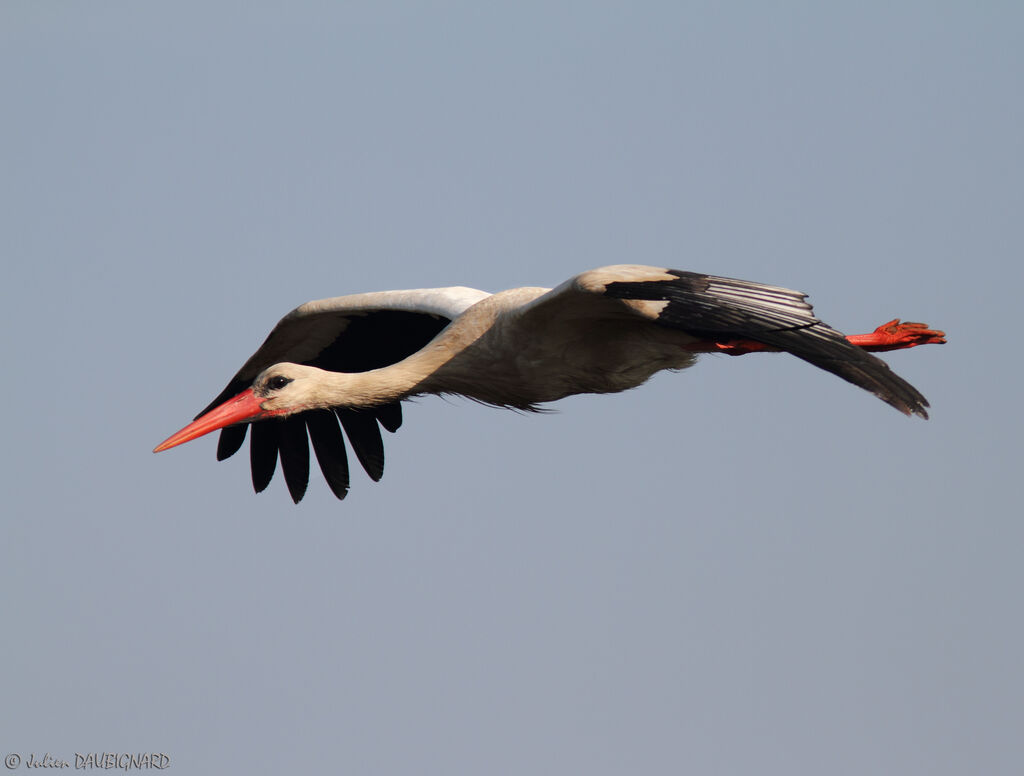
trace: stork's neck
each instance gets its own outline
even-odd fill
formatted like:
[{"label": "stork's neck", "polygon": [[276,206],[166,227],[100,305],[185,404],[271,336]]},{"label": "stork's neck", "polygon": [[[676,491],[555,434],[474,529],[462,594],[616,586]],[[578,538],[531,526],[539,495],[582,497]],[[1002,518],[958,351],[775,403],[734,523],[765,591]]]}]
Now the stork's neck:
[{"label": "stork's neck", "polygon": [[426,379],[455,354],[436,340],[423,349],[395,364],[367,371],[350,373],[323,372],[317,390],[317,405],[328,407],[366,408],[390,403],[422,392],[420,387]]}]

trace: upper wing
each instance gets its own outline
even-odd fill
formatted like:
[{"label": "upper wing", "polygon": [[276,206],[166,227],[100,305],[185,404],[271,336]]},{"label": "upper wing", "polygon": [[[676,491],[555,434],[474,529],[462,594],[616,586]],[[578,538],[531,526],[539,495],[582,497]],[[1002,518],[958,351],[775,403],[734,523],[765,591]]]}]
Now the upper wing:
[{"label": "upper wing", "polygon": [[[396,363],[422,348],[464,310],[490,294],[471,288],[450,288],[370,293],[313,301],[300,306],[281,319],[258,350],[197,418],[249,387],[262,370],[279,362],[292,362],[338,372],[362,372]],[[384,466],[383,444],[378,424],[393,433],[402,423],[400,402],[360,411],[346,409],[307,411],[286,418],[228,427],[221,431],[216,458],[223,461],[239,450],[251,425],[250,455],[253,486],[257,493],[268,487],[279,459],[291,497],[298,504],[308,485],[309,459],[308,435],[327,483],[338,498],[345,498],[350,483],[342,427],[361,465],[373,480],[380,480]]]},{"label": "upper wing", "polygon": [[819,320],[801,292],[752,282],[677,270],[633,265],[618,265],[590,271],[577,276],[552,293],[589,294],[633,302],[630,306],[634,312],[655,322],[712,342],[725,342],[736,339],[754,340],[790,353],[869,391],[902,412],[927,418],[927,399],[910,384],[891,371],[885,362],[847,341],[844,335]]}]

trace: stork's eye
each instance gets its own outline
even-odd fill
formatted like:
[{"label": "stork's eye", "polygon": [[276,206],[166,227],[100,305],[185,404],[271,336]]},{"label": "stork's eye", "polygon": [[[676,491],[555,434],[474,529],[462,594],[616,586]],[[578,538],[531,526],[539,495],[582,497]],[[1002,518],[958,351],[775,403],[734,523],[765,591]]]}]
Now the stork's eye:
[{"label": "stork's eye", "polygon": [[268,379],[267,386],[270,390],[279,390],[283,388],[292,381],[292,378],[278,375],[279,376],[274,376]]}]

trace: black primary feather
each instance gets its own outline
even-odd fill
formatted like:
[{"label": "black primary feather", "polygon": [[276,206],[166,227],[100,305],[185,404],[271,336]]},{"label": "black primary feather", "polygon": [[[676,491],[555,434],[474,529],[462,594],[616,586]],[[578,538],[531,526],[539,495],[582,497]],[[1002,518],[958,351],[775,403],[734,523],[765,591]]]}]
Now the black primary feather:
[{"label": "black primary feather", "polygon": [[250,458],[252,481],[255,492],[262,492],[269,484],[275,472],[278,452],[279,429],[271,422],[252,424],[252,429],[250,445]]},{"label": "black primary feather", "polygon": [[402,423],[402,410],[400,401],[374,408],[373,412],[381,425],[388,431],[392,433],[396,432]]},{"label": "black primary feather", "polygon": [[248,424],[241,424],[223,429],[219,437],[217,451],[217,460],[220,461],[227,459],[239,450],[245,440]]},{"label": "black primary feather", "polygon": [[279,446],[278,451],[285,480],[293,502],[298,504],[304,496],[308,484],[309,470],[309,446],[305,422],[301,415],[296,415],[277,422],[279,433]]},{"label": "black primary feather", "polygon": [[330,410],[309,411],[303,414],[316,456],[325,479],[337,499],[344,499],[349,489],[349,472],[344,440],[336,414]]},{"label": "black primary feather", "polygon": [[359,461],[368,475],[375,481],[379,481],[383,475],[384,465],[384,457],[383,444],[376,418],[371,411],[336,408],[335,411]]}]

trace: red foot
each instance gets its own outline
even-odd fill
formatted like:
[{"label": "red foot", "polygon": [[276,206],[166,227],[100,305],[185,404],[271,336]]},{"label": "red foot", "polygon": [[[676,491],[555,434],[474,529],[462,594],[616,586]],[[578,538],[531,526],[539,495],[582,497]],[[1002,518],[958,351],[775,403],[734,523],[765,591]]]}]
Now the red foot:
[{"label": "red foot", "polygon": [[898,319],[894,319],[876,328],[872,334],[846,336],[848,341],[868,351],[879,352],[913,347],[918,345],[931,344],[942,344],[946,343],[945,335],[943,331],[929,329],[926,324],[913,322],[902,322]]}]

